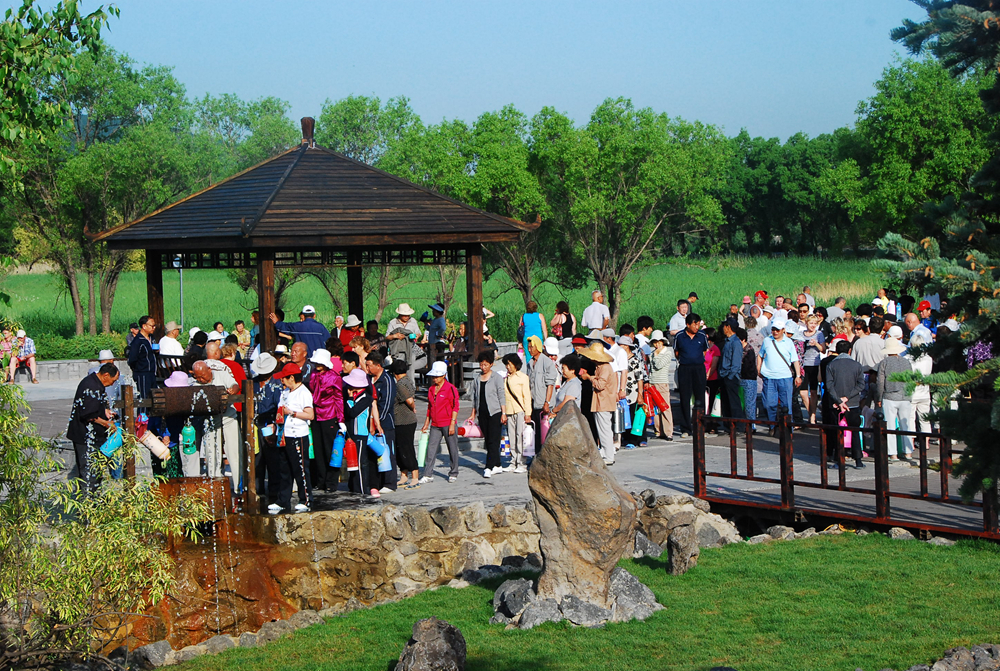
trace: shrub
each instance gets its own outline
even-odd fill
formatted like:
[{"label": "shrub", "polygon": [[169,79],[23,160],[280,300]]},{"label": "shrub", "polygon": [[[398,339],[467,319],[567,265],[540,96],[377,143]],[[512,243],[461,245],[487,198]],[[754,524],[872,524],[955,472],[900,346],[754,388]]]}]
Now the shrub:
[{"label": "shrub", "polygon": [[89,335],[82,335],[66,338],[58,336],[47,335],[35,337],[36,355],[37,360],[88,359],[95,358],[99,351],[103,349],[110,349],[118,357],[123,356],[126,342],[125,336],[113,332],[109,334]]}]

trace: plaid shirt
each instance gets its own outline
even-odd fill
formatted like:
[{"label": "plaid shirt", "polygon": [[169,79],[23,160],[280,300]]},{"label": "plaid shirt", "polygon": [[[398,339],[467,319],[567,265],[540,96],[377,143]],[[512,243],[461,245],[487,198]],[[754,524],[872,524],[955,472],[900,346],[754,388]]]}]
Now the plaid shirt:
[{"label": "plaid shirt", "polygon": [[16,356],[21,359],[23,359],[36,354],[35,344],[31,338],[25,336],[23,344],[18,345],[16,346],[17,352]]}]

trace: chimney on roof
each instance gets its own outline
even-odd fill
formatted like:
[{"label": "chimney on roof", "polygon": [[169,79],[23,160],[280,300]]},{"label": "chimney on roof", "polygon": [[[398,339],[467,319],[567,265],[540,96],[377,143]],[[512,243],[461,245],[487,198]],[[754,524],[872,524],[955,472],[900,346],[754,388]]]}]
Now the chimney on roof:
[{"label": "chimney on roof", "polygon": [[311,117],[304,117],[301,119],[302,137],[302,143],[306,144],[310,147],[315,147],[314,134],[315,120]]}]

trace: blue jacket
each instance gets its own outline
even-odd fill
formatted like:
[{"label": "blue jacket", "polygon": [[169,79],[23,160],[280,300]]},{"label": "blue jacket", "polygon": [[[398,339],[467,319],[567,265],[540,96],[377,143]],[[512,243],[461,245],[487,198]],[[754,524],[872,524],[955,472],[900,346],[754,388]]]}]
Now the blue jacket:
[{"label": "blue jacket", "polygon": [[328,329],[320,322],[313,318],[307,317],[303,322],[277,322],[274,327],[280,332],[292,335],[299,341],[307,345],[309,357],[317,349],[325,348],[326,342],[330,336]]},{"label": "blue jacket", "polygon": [[742,344],[737,335],[734,334],[726,340],[722,354],[722,360],[718,372],[719,376],[726,379],[734,379],[739,380],[741,376],[742,354],[743,356]]}]

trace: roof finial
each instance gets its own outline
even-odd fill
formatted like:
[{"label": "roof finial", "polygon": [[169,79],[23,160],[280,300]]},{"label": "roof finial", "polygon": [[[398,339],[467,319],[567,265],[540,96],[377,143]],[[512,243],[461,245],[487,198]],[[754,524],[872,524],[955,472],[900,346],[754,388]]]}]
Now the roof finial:
[{"label": "roof finial", "polygon": [[310,147],[315,147],[314,134],[315,120],[311,117],[304,117],[301,119],[302,137],[302,143],[306,144]]}]

